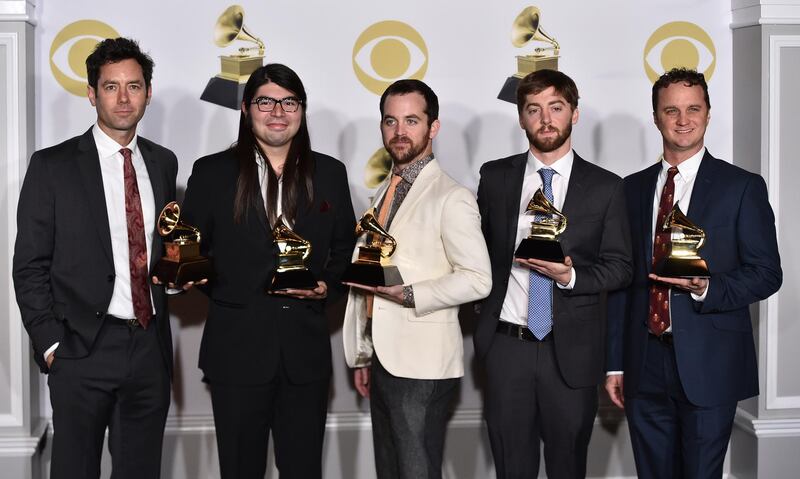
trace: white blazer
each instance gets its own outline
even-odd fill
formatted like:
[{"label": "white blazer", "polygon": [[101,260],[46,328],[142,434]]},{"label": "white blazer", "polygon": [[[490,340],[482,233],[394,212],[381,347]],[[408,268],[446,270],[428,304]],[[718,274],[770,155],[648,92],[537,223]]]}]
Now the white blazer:
[{"label": "white blazer", "polygon": [[[491,291],[491,269],[486,244],[482,234],[480,216],[474,195],[443,172],[437,161],[433,160],[423,168],[397,212],[388,231],[397,241],[397,250],[385,262],[397,266],[406,285],[413,285],[415,308],[408,308],[375,295],[371,339],[364,334],[366,325],[366,295],[351,288],[345,313],[343,336],[345,357],[349,367],[367,367],[376,352],[384,368],[394,376],[418,379],[444,379],[464,376],[463,340],[458,319],[459,305],[484,298]],[[388,178],[379,188],[372,206],[376,206],[384,196],[390,182]],[[354,250],[353,259],[357,258],[359,246],[364,245],[363,234]]]}]

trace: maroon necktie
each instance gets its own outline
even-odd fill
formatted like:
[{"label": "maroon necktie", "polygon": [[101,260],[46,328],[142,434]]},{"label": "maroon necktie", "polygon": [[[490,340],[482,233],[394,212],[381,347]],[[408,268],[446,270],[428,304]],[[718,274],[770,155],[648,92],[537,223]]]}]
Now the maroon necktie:
[{"label": "maroon necktie", "polygon": [[131,149],[124,148],[119,151],[123,156],[124,162],[125,204],[128,236],[131,292],[134,314],[143,328],[147,328],[152,316],[152,310],[148,278],[148,262],[142,209],[136,174],[132,162]]},{"label": "maroon necktie", "polygon": [[[661,195],[655,229],[653,249],[653,267],[669,253],[671,241],[671,230],[662,228],[664,221],[673,207],[674,191],[674,178],[678,171],[677,167],[669,167],[668,176]],[[650,292],[648,323],[649,330],[656,335],[661,335],[670,325],[669,296],[669,287],[661,283],[653,282]]]}]

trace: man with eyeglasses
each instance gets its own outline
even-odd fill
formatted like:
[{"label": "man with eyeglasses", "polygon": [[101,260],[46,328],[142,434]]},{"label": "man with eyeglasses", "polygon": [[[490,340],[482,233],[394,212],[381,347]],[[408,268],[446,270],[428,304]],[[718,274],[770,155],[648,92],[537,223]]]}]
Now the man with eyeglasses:
[{"label": "man with eyeglasses", "polygon": [[174,153],[138,135],[137,127],[152,96],[153,60],[128,38],[102,40],[86,60],[89,100],[97,112],[97,123],[82,135],[32,154],[18,203],[18,228],[13,265],[13,279],[22,319],[30,337],[36,362],[48,377],[54,431],[50,478],[98,478],[105,433],[108,426],[113,477],[159,478],[163,435],[169,405],[172,350],[169,319],[164,289],[151,284],[149,271],[163,254],[162,238],[156,233],[157,216],[164,205],[175,198],[175,184],[178,165]]},{"label": "man with eyeglasses", "polygon": [[[200,228],[205,254],[213,257],[214,279],[204,290],[211,299],[201,345],[199,365],[210,388],[222,479],[264,479],[269,435],[273,436],[276,465],[282,478],[319,478],[322,474],[322,450],[332,368],[328,322],[324,313],[327,299],[343,292],[339,277],[349,262],[354,240],[355,221],[345,166],[333,157],[312,151],[306,117],[308,102],[304,86],[297,74],[285,65],[269,64],[256,70],[245,85],[236,144],[227,150],[196,160],[188,184],[182,211],[186,222]],[[313,250],[305,263],[318,281],[316,288],[267,292],[277,265],[272,230],[281,219],[299,235],[310,242]]]},{"label": "man with eyeglasses", "polygon": [[398,242],[390,261],[398,267],[406,284],[382,287],[351,284],[343,329],[344,351],[348,365],[354,369],[355,387],[361,396],[370,398],[374,451],[378,478],[441,479],[445,431],[461,377],[464,373],[462,336],[458,318],[459,305],[486,297],[491,287],[489,257],[480,229],[480,218],[473,193],[457,183],[442,170],[432,151],[432,141],[439,131],[438,100],[431,88],[421,81],[408,79],[395,82],[387,88],[380,100],[381,130],[384,145],[392,159],[392,170],[378,190],[373,205],[378,212],[378,221]]}]

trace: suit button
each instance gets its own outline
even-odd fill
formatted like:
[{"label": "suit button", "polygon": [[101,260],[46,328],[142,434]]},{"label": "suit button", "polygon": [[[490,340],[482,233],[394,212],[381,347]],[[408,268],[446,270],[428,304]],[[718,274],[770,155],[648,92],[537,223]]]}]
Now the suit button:
[{"label": "suit button", "polygon": [[102,312],[96,312],[96,318],[102,318],[103,314]]},{"label": "suit button", "polygon": [[107,277],[107,281],[110,283],[114,281],[114,275],[108,275]]}]

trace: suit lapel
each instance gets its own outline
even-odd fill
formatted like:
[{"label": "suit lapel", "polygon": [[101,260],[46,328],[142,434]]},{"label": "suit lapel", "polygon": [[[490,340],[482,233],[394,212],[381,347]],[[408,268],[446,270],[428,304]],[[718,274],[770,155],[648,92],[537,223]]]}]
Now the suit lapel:
[{"label": "suit lapel", "polygon": [[109,222],[99,158],[91,127],[81,138],[78,143],[79,155],[77,159],[78,167],[87,194],[90,212],[104,251],[108,260],[113,264],[113,256],[111,243]]},{"label": "suit lapel", "polygon": [[391,223],[390,232],[396,229],[409,215],[408,211],[413,211],[416,205],[424,196],[425,190],[441,175],[441,170],[437,160],[434,159],[425,166],[414,181],[408,193],[400,205]]},{"label": "suit lapel", "polygon": [[659,173],[661,169],[661,161],[645,170],[646,173],[640,190],[641,197],[640,204],[645,206],[641,210],[642,215],[641,219],[643,232],[642,238],[644,242],[643,252],[645,256],[644,261],[649,272],[652,266],[652,251],[654,234],[653,229],[653,210],[656,192],[655,191]]},{"label": "suit lapel", "polygon": [[[157,231],[158,217],[161,211],[166,204],[166,186],[164,183],[164,175],[161,170],[157,161],[156,154],[148,140],[139,137],[137,143],[142,155],[148,174],[152,189],[155,208],[155,216],[156,231],[153,233],[154,237],[154,245],[159,235]],[[159,248],[152,247],[151,251],[150,265],[152,269],[159,258],[160,251]]]},{"label": "suit lapel", "polygon": [[686,213],[687,217],[693,218],[702,229],[703,225],[699,223],[702,219],[705,208],[712,196],[711,193],[713,183],[715,166],[713,162],[714,158],[706,151],[699,167],[692,191],[690,202],[689,209]]},{"label": "suit lapel", "polygon": [[[521,197],[528,154],[526,152],[512,158],[509,166],[504,173],[503,184],[497,186],[500,190],[506,194],[506,214],[504,217],[506,221],[505,229],[506,231],[506,252],[509,257],[512,255],[516,245],[516,238],[518,221],[518,217],[520,213]],[[510,188],[506,188],[505,185],[510,185]]]},{"label": "suit lapel", "polygon": [[[581,205],[585,205],[587,200],[586,195],[587,183],[588,179],[586,166],[587,162],[580,157],[577,153],[574,153],[574,158],[566,194],[562,208],[562,213],[566,216],[568,220],[582,210]],[[581,227],[573,222],[565,231],[562,240],[564,250],[569,251],[570,232],[570,228]]]}]

